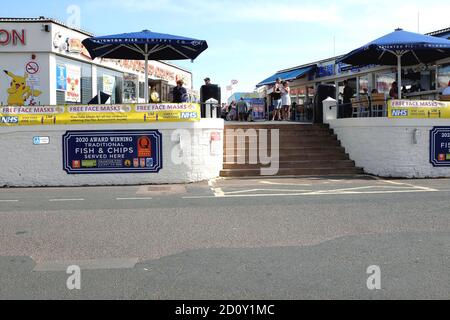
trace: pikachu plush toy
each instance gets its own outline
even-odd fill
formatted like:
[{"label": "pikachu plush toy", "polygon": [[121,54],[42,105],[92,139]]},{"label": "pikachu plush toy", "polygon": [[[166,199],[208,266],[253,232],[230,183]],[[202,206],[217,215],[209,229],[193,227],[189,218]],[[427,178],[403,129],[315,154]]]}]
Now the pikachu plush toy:
[{"label": "pikachu plush toy", "polygon": [[12,78],[9,89],[7,89],[8,97],[7,104],[13,106],[24,106],[28,98],[32,96],[36,97],[40,96],[42,92],[38,90],[32,90],[26,83],[26,79],[28,78],[28,74],[26,72],[23,77],[14,74],[8,71],[4,70],[7,75]]}]

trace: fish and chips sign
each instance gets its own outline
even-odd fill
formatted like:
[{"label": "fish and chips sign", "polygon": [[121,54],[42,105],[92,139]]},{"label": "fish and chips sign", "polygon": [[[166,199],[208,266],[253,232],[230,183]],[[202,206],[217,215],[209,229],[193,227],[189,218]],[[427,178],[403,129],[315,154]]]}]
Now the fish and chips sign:
[{"label": "fish and chips sign", "polygon": [[388,117],[391,118],[428,119],[450,119],[450,102],[430,100],[390,100],[388,103]]},{"label": "fish and chips sign", "polygon": [[13,106],[4,106],[0,107],[0,126],[48,125],[102,124],[127,123],[177,122],[195,122],[200,121],[200,105],[193,103],[185,103],[177,104],[169,103],[167,104],[136,104],[114,105],[76,105],[54,106],[29,106],[25,107]]}]

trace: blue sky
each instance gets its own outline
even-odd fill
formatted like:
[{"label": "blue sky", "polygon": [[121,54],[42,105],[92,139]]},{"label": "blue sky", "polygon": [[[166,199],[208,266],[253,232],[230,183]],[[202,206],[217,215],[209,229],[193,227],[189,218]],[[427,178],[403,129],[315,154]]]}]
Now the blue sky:
[{"label": "blue sky", "polygon": [[[255,84],[279,70],[345,53],[399,27],[409,31],[418,31],[424,33],[450,27],[450,1],[446,0],[425,1],[421,0],[398,1],[386,0],[369,1],[357,0],[324,1],[280,0],[276,1],[256,0],[103,0],[58,0],[36,1],[26,0],[17,2],[11,1],[8,6],[2,6],[0,16],[5,17],[35,17],[42,16],[54,18],[66,22],[70,15],[66,10],[73,4],[80,8],[82,29],[101,35],[136,31],[147,29],[157,32],[174,34],[207,40],[209,48],[193,62],[176,62],[181,66],[191,70],[194,75],[194,85],[197,90],[203,83],[202,78],[209,76],[214,83],[220,84],[223,91],[233,78],[239,81],[234,91],[252,91]],[[420,18],[418,24],[418,11]]]}]

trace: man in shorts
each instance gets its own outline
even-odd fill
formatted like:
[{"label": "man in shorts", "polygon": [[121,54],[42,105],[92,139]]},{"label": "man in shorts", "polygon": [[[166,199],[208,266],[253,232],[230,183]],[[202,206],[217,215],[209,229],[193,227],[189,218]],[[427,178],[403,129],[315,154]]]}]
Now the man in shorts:
[{"label": "man in shorts", "polygon": [[247,104],[241,96],[241,98],[237,104],[238,118],[239,120],[237,121],[246,121],[248,109]]}]

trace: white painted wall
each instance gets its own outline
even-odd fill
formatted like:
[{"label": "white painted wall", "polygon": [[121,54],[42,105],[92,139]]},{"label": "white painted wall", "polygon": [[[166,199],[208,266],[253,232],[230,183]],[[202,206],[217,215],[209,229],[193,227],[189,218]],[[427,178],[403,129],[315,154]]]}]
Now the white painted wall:
[{"label": "white painted wall", "polygon": [[[218,176],[223,167],[223,131],[224,123],[222,119],[203,119],[199,122],[137,124],[110,125],[26,126],[0,127],[0,149],[2,153],[0,168],[0,186],[71,186],[94,185],[124,185],[145,184],[186,183],[207,180]],[[62,136],[69,130],[110,130],[113,129],[121,130],[128,129],[157,129],[163,134],[163,167],[158,174],[151,173],[133,174],[95,174],[69,175],[62,169]],[[45,136],[50,137],[50,145],[33,145],[34,136]],[[221,140],[214,142],[210,141],[211,132],[220,132]],[[176,158],[183,154],[188,163],[177,164]],[[176,129],[177,130],[181,135],[181,147]]]},{"label": "white painted wall", "polygon": [[[434,168],[430,162],[430,131],[435,126],[450,126],[450,119],[399,119],[377,118],[351,118],[345,119],[329,120],[330,126],[335,132],[351,159],[355,161],[357,166],[364,168],[365,172],[379,176],[386,177],[423,178],[432,177],[450,177],[450,167]],[[414,133],[417,128],[417,144],[414,143]]]},{"label": "white painted wall", "polygon": [[0,53],[4,53],[13,52],[17,53],[22,52],[31,52],[35,53],[42,52],[50,52],[51,48],[52,38],[52,32],[45,32],[43,29],[43,25],[52,25],[50,24],[37,21],[35,22],[26,23],[6,22],[0,22],[0,29],[6,30],[10,32],[12,30],[17,30],[21,34],[23,29],[25,33],[25,45],[18,43],[15,46],[12,42],[7,45],[0,45]]}]

